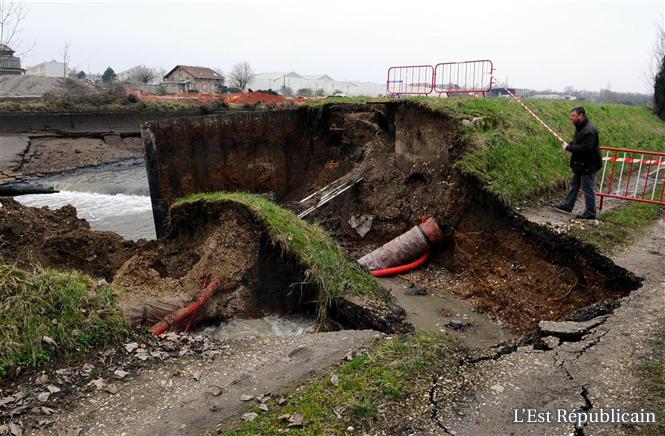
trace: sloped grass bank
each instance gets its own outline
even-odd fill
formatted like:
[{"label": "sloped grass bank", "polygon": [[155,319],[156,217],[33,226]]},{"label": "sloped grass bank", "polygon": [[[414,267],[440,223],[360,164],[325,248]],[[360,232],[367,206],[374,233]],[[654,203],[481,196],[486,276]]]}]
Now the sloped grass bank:
[{"label": "sloped grass bank", "polygon": [[[281,408],[274,399],[266,403],[270,412],[263,412],[256,405],[251,410],[259,415],[253,422],[243,423],[240,419],[220,424],[217,432],[230,435],[241,435],[276,434],[286,431],[288,422],[279,419],[280,416],[300,413],[303,417],[303,434],[344,434],[348,426],[353,426],[357,431],[368,426],[381,412],[381,405],[400,403],[415,393],[418,385],[431,384],[432,376],[450,377],[459,365],[459,351],[451,338],[445,334],[421,332],[413,335],[389,338],[363,353],[357,355],[351,360],[329,370],[291,392],[289,402]],[[339,419],[334,411],[340,414]]]},{"label": "sloped grass bank", "polygon": [[337,244],[322,228],[298,218],[295,214],[260,196],[239,192],[217,192],[196,194],[176,201],[172,207],[201,201],[212,202],[234,202],[242,204],[255,214],[266,226],[270,238],[273,244],[296,259],[305,270],[306,281],[316,286],[320,290],[318,310],[319,321],[326,320],[327,311],[338,297],[349,294],[356,295],[366,295],[379,299],[385,299],[386,295],[382,290],[379,284],[368,271],[346,258]]},{"label": "sloped grass bank", "polygon": [[[469,128],[465,135],[471,151],[455,164],[463,173],[474,176],[490,191],[510,205],[525,201],[536,201],[562,186],[570,178],[571,171],[568,165],[570,153],[562,151],[560,143],[517,103],[511,99],[453,98],[449,99],[417,98],[409,101],[427,108],[460,117],[487,117],[481,128]],[[574,134],[574,127],[569,119],[570,109],[583,104],[589,117],[599,129],[602,146],[620,147],[658,151],[665,151],[665,124],[644,107],[622,105],[533,100],[526,100],[527,104],[547,123],[566,140],[571,140]]]},{"label": "sloped grass bank", "polygon": [[80,272],[61,272],[50,269],[31,272],[22,270],[0,262],[0,377],[16,366],[38,366],[54,358],[66,358],[80,356],[94,346],[123,338],[128,332],[118,307],[116,293],[111,286],[98,287],[94,280]]}]

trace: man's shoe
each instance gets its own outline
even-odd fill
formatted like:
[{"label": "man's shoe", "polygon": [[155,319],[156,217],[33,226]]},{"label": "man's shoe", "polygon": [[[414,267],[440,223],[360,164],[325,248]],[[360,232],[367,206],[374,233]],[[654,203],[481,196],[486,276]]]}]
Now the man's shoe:
[{"label": "man's shoe", "polygon": [[575,218],[580,219],[584,219],[595,220],[596,218],[596,216],[586,212],[585,213],[579,214],[575,216]]},{"label": "man's shoe", "polygon": [[567,213],[571,213],[573,209],[566,206],[567,205],[562,204],[559,204],[552,206],[556,209]]}]

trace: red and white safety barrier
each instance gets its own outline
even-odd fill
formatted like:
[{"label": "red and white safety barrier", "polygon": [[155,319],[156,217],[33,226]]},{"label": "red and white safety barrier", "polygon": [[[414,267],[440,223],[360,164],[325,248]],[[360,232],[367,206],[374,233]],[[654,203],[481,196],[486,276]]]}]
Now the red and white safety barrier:
[{"label": "red and white safety barrier", "polygon": [[665,205],[665,190],[663,186],[665,181],[665,153],[610,147],[601,147],[601,152],[604,152],[602,173],[597,196],[601,197],[599,209],[602,209],[604,197],[655,204]]}]

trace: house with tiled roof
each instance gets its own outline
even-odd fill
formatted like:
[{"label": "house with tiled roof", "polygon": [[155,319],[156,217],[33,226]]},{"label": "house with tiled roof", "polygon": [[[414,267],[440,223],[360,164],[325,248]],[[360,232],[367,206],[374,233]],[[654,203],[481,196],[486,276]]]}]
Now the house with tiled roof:
[{"label": "house with tiled roof", "polygon": [[164,76],[164,85],[169,88],[175,87],[181,92],[192,92],[209,93],[222,92],[224,83],[224,77],[211,68],[194,66],[178,65]]},{"label": "house with tiled roof", "polygon": [[14,56],[14,52],[11,48],[4,44],[0,44],[0,75],[20,75],[25,73],[25,70],[21,68],[20,58]]}]

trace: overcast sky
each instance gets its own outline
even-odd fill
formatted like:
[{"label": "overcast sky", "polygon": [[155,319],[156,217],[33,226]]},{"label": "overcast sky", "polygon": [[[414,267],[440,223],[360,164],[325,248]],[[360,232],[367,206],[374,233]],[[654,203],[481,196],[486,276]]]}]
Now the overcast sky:
[{"label": "overcast sky", "polygon": [[609,86],[616,91],[650,92],[646,79],[652,48],[658,29],[663,27],[664,2],[660,0],[626,1],[561,0],[483,1],[478,0],[432,1],[406,0],[360,1],[249,0],[89,1],[49,1],[23,0],[29,12],[24,22],[23,40],[36,45],[23,59],[24,66],[61,58],[65,39],[71,42],[71,65],[89,72],[101,72],[108,66],[119,72],[138,64],[170,69],[177,64],[215,67],[227,71],[237,62],[248,61],[256,72],[293,71],[303,74],[325,73],[338,80],[385,81],[387,68],[392,65],[426,64],[477,59],[492,59],[498,79],[515,87],[562,90],[565,86],[593,90]]}]

